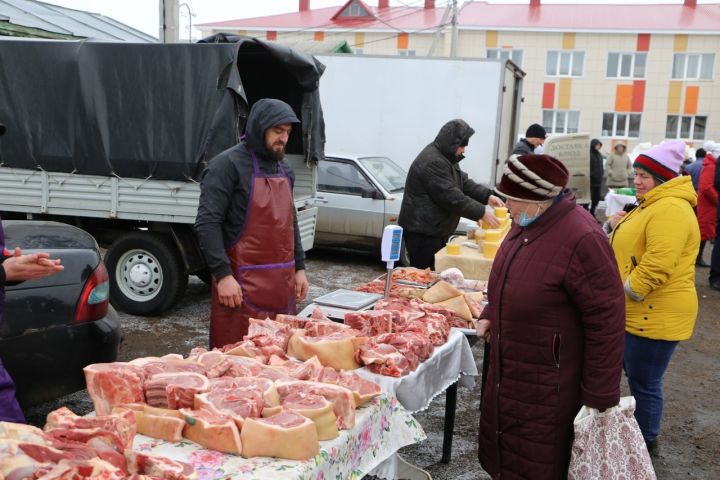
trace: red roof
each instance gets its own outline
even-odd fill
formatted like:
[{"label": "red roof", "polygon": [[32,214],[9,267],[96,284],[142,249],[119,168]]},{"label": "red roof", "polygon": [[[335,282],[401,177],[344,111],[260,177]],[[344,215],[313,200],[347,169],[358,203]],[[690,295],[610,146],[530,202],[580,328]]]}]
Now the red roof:
[{"label": "red roof", "polygon": [[538,7],[531,7],[528,2],[521,4],[489,4],[485,2],[469,2],[463,6],[459,16],[459,24],[463,27],[476,27],[486,29],[526,30],[546,30],[551,29],[576,31],[580,30],[627,31],[642,33],[657,31],[685,32],[690,31],[707,31],[716,34],[720,34],[720,4],[704,4],[693,7],[686,7],[678,0],[678,4],[613,5],[605,4],[542,4]]},{"label": "red roof", "polygon": [[[531,7],[528,1],[517,4],[490,4],[486,2],[467,2],[462,6],[459,16],[459,27],[503,30],[626,31],[645,33],[657,31],[688,32],[706,31],[717,34],[720,30],[720,4],[703,4],[692,7],[676,4],[613,5],[607,4],[542,4],[538,7]],[[392,7],[380,10],[375,6],[368,6],[366,1],[364,5],[374,15],[372,19],[335,17],[345,5],[269,16],[205,23],[197,26],[219,28],[277,30],[317,30],[350,29],[362,31],[371,30],[396,30],[407,31],[432,30],[441,23],[445,8],[425,9],[421,7]]]},{"label": "red roof", "polygon": [[307,30],[351,29],[356,30],[391,30],[414,31],[434,28],[441,23],[445,8],[427,9],[420,7],[391,7],[386,9],[378,10],[377,6],[370,6],[366,4],[368,10],[375,16],[371,18],[343,17],[332,18],[341,10],[340,6],[323,8],[300,12],[260,17],[205,23],[197,27],[225,27],[237,29],[296,30],[300,29]]}]

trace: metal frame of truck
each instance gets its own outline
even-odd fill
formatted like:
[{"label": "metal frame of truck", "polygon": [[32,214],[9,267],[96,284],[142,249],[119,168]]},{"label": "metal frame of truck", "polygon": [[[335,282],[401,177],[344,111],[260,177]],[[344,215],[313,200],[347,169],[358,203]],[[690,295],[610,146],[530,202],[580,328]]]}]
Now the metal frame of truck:
[{"label": "metal frame of truck", "polygon": [[[87,174],[108,164],[111,155],[101,156],[122,141],[102,130],[115,127],[115,123],[97,121],[99,133],[94,130],[94,111],[85,112],[81,120],[89,125],[87,136],[69,135],[59,127],[54,136],[62,136],[60,146],[46,147],[38,138],[46,138],[26,126],[34,123],[34,117],[26,111],[14,118],[12,107],[0,108],[0,122],[7,124],[8,134],[0,140],[0,211],[5,218],[55,220],[76,225],[90,232],[107,251],[105,257],[111,280],[111,297],[114,305],[129,313],[141,315],[157,315],[169,308],[183,295],[191,273],[210,283],[211,277],[192,230],[200,196],[199,181],[202,163],[239,140],[249,108],[255,100],[264,96],[293,97],[287,100],[299,113],[304,125],[294,135],[294,152],[285,156],[295,171],[294,198],[304,250],[312,249],[317,212],[314,206],[316,163],[322,156],[323,132],[316,77],[322,74],[323,66],[311,57],[254,39],[244,39],[254,62],[270,62],[276,76],[286,64],[300,87],[291,93],[284,91],[275,94],[262,75],[246,81],[237,60],[240,46],[178,45],[128,45],[133,54],[148,52],[148,58],[163,58],[165,48],[171,49],[185,62],[184,69],[203,67],[203,53],[214,48],[214,63],[210,66],[223,72],[216,77],[205,72],[194,85],[213,90],[207,97],[215,101],[222,95],[222,102],[197,114],[206,116],[206,138],[192,138],[205,156],[199,160],[166,157],[168,163],[155,165],[162,175],[140,175],[130,167],[118,161],[110,166],[109,174]],[[100,92],[100,96],[113,94],[105,84],[74,86],[78,82],[86,82],[88,63],[99,68],[112,69],[112,59],[98,58],[98,52],[122,52],[123,45],[100,45],[95,43],[65,42],[27,43],[29,54],[46,57],[51,65],[54,52],[66,55],[57,75],[66,75],[65,84],[68,88],[85,88],[78,104],[84,108]],[[86,166],[86,172],[66,165],[76,157],[42,160],[45,151],[85,142],[79,148],[85,154],[78,162]],[[0,84],[14,91],[5,95],[6,103],[34,107],[32,98],[17,100],[18,96],[32,97],[32,88],[24,86],[19,75],[14,83]],[[14,45],[0,43],[0,69],[24,61]],[[183,142],[188,128],[179,129],[175,142]],[[194,49],[185,59],[177,51],[184,48]],[[80,58],[72,69],[61,70],[76,57]],[[97,160],[87,154],[94,146],[99,153]],[[46,69],[45,63],[34,58],[35,68]],[[20,158],[27,144],[32,158]],[[56,123],[46,121],[42,128],[55,128]],[[130,57],[128,64],[134,67],[141,61]],[[210,39],[212,43],[238,42],[237,38],[231,41]],[[59,171],[47,165],[62,165],[65,171]],[[158,92],[157,86],[147,86],[150,92]],[[153,76],[146,71],[142,73],[152,82]],[[179,115],[194,114],[186,108]],[[37,73],[44,78],[49,73],[45,70]],[[42,238],[38,238],[38,248],[42,248]],[[150,144],[148,151],[158,146]],[[118,167],[126,170],[116,173]]]}]

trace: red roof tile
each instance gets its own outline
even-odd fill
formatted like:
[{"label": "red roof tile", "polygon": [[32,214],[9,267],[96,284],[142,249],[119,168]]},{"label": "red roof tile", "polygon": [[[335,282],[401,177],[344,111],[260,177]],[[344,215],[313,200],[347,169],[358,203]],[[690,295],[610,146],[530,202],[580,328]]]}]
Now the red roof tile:
[{"label": "red roof tile", "polygon": [[713,31],[720,34],[720,4],[709,4],[686,7],[678,0],[678,4],[613,5],[607,4],[543,4],[538,7],[531,7],[528,2],[521,4],[489,4],[485,2],[471,2],[464,5],[459,16],[459,22],[462,27],[473,27],[497,29],[538,30],[557,29],[567,31],[590,30],[643,32],[660,31]]},{"label": "red roof tile", "polygon": [[413,31],[425,29],[431,29],[440,24],[445,8],[429,9],[413,7],[394,7],[378,10],[377,6],[367,5],[368,10],[376,16],[371,19],[360,19],[356,17],[346,18],[342,17],[332,18],[341,10],[339,6],[315,9],[308,11],[251,18],[205,23],[197,27],[226,27],[240,29],[272,29],[280,31],[287,30],[316,30],[342,29],[365,30],[394,30]]},{"label": "red roof tile", "polygon": [[[460,8],[459,27],[503,30],[628,31],[635,33],[661,31],[684,32],[706,31],[716,33],[720,30],[720,4],[701,4],[694,7],[687,7],[681,4],[645,4],[641,5],[595,4],[543,4],[538,7],[531,7],[528,1],[517,4],[490,4],[486,2],[467,2]],[[364,2],[368,9],[376,18],[368,19],[334,17],[342,7],[337,6],[269,16],[205,23],[197,26],[215,28],[291,30],[326,30],[337,29],[370,30],[397,30],[406,31],[429,30],[440,24],[446,8],[425,9],[421,7],[392,7],[381,10]]]}]

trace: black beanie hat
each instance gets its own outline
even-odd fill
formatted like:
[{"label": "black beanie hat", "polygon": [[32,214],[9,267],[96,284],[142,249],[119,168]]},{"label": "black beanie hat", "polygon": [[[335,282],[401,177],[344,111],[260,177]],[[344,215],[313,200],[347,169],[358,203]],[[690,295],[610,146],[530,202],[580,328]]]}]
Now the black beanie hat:
[{"label": "black beanie hat", "polygon": [[538,138],[545,139],[547,135],[546,130],[541,125],[537,124],[533,124],[528,127],[524,138]]}]

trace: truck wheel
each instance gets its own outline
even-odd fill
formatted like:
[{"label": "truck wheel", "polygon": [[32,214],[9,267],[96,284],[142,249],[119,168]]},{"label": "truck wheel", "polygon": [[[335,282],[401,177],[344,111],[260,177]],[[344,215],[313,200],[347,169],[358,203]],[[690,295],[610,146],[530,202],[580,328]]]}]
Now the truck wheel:
[{"label": "truck wheel", "polygon": [[160,314],[173,305],[184,294],[188,281],[182,261],[176,248],[167,237],[156,233],[134,232],[124,236],[112,243],[106,254],[105,261],[109,273],[111,301],[115,307],[133,315],[148,316]]}]

